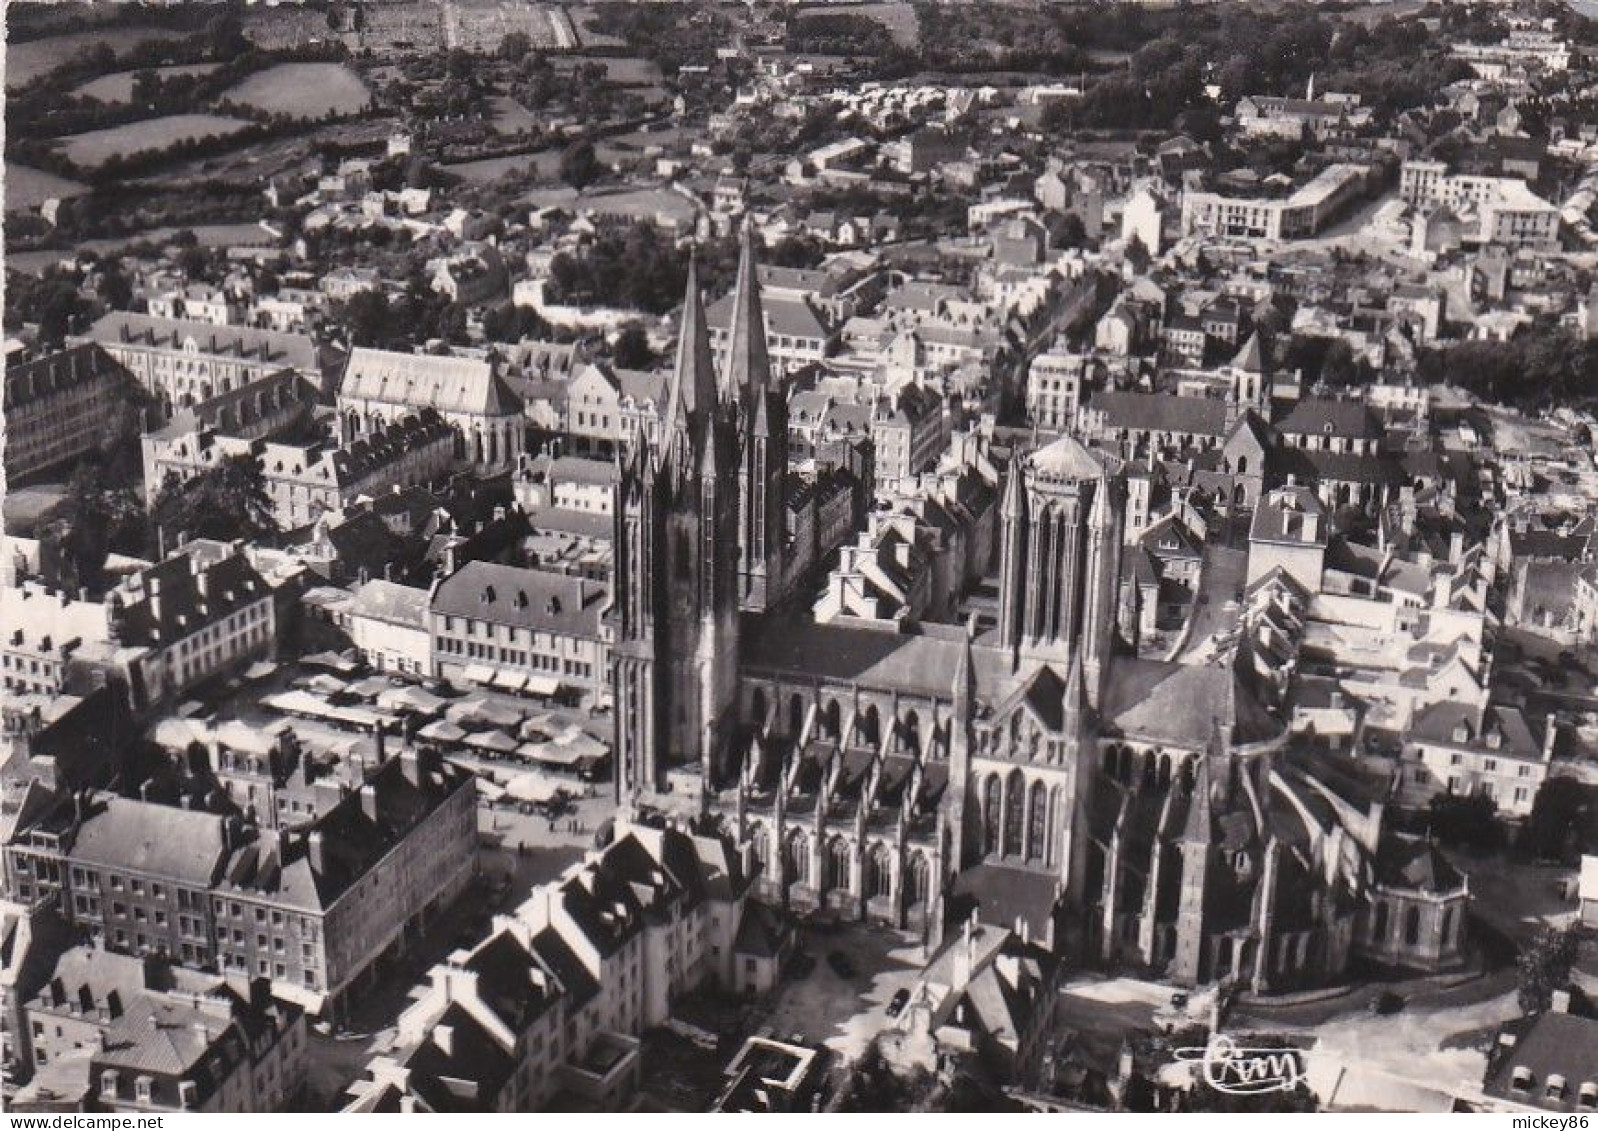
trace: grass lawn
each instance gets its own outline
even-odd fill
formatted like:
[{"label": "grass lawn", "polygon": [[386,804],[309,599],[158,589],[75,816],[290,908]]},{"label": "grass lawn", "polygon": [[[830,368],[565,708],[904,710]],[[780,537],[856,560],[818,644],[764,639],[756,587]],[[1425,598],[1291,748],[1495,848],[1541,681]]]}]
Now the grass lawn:
[{"label": "grass lawn", "polygon": [[536,180],[551,179],[557,174],[560,150],[551,149],[532,154],[479,160],[439,166],[446,172],[458,176],[470,184],[487,184],[510,172],[527,174]]},{"label": "grass lawn", "polygon": [[[98,77],[75,88],[74,94],[91,97],[108,104],[119,104],[131,102],[134,78],[138,71],[129,70],[109,73]],[[215,63],[202,63],[152,68],[162,78],[181,76],[203,75],[216,69],[220,65]]]},{"label": "grass lawn", "polygon": [[60,138],[57,143],[69,160],[79,167],[94,168],[115,155],[128,155],[167,146],[181,139],[228,135],[243,129],[249,124],[244,120],[209,114],[181,114],[145,120]]},{"label": "grass lawn", "polygon": [[919,22],[914,8],[910,3],[882,2],[881,3],[829,4],[813,9],[806,9],[803,15],[857,15],[872,19],[887,28],[899,46],[913,49],[918,45],[920,37]]},{"label": "grass lawn", "polygon": [[224,94],[227,99],[269,112],[305,118],[321,118],[330,111],[340,115],[353,114],[365,109],[371,101],[370,92],[357,74],[340,63],[288,63],[272,67],[251,76]]},{"label": "grass lawn", "polygon": [[24,88],[63,64],[71,61],[81,52],[104,42],[121,56],[145,41],[182,39],[187,33],[175,30],[147,27],[126,27],[64,34],[7,46],[5,80],[7,90]]},{"label": "grass lawn", "polygon": [[83,195],[89,191],[88,187],[76,181],[22,165],[7,165],[5,172],[5,208],[7,212],[30,211],[42,205],[45,200],[52,198],[64,199]]}]

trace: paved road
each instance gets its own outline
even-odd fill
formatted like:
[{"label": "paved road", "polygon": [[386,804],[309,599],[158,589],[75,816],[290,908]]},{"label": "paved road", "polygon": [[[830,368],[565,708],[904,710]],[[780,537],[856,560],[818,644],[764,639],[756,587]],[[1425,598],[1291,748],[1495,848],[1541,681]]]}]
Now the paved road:
[{"label": "paved road", "polygon": [[1235,602],[1241,598],[1246,576],[1247,552],[1215,545],[1206,545],[1192,627],[1186,645],[1177,658],[1179,662],[1190,664],[1201,663],[1207,659],[1211,640],[1216,634],[1230,630],[1236,623],[1239,610]]}]

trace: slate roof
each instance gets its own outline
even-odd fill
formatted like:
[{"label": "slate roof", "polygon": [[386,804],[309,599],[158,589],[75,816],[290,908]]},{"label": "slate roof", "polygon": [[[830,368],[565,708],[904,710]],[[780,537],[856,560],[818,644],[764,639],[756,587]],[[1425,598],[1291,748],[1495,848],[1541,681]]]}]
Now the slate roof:
[{"label": "slate roof", "polygon": [[1217,724],[1231,728],[1234,743],[1247,744],[1273,739],[1281,735],[1283,726],[1272,717],[1234,671],[1228,668],[1189,666],[1156,660],[1120,657],[1111,662],[1102,714],[1109,728],[1126,737],[1134,737],[1191,750],[1204,750],[1210,742]]},{"label": "slate roof", "polygon": [[361,347],[354,350],[348,359],[339,393],[340,400],[364,400],[415,407],[431,407],[444,414],[457,413],[490,416],[518,415],[523,411],[521,401],[501,379],[490,362],[471,358],[402,353]]},{"label": "slate roof", "polygon": [[1228,406],[1226,402],[1215,398],[1186,397],[1160,393],[1107,390],[1096,393],[1088,408],[1103,414],[1106,427],[1136,431],[1168,432],[1219,437],[1226,435]]},{"label": "slate roof", "polygon": [[465,565],[438,586],[433,598],[431,610],[435,613],[590,639],[598,639],[606,589],[601,584],[580,578],[476,560]]},{"label": "slate roof", "polygon": [[162,877],[184,885],[206,887],[217,876],[228,851],[224,831],[225,818],[214,814],[175,808],[111,796],[102,796],[91,803],[90,811],[80,828],[69,855],[70,860]]}]

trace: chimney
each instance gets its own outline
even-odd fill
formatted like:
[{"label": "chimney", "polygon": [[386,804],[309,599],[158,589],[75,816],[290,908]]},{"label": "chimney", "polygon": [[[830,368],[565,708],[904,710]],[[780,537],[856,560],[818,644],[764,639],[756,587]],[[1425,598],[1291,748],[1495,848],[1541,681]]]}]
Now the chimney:
[{"label": "chimney", "polygon": [[375,747],[376,761],[379,766],[386,762],[386,723],[380,719],[375,726]]},{"label": "chimney", "polygon": [[308,858],[313,872],[321,873],[325,870],[324,835],[320,830],[312,830],[307,838]]},{"label": "chimney", "polygon": [[1449,561],[1456,564],[1462,560],[1464,552],[1464,543],[1462,531],[1455,531],[1450,535],[1449,554]]},{"label": "chimney", "polygon": [[360,801],[363,814],[369,821],[376,822],[378,818],[378,809],[376,789],[372,784],[363,784],[360,790]]},{"label": "chimney", "polygon": [[433,1028],[432,1038],[437,1047],[447,1056],[453,1056],[453,1030],[451,1026],[443,1025],[438,1025]]}]

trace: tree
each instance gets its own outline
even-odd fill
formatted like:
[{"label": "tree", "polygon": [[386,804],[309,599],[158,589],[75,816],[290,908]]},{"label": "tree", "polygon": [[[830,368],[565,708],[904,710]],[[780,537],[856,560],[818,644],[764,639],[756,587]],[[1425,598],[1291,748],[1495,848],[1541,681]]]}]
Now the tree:
[{"label": "tree", "polygon": [[645,369],[653,363],[655,358],[645,331],[638,324],[629,324],[620,331],[613,346],[613,360],[616,366],[627,369]]},{"label": "tree", "polygon": [[1563,929],[1544,927],[1520,955],[1518,961],[1518,1000],[1523,1013],[1530,1014],[1546,1011],[1551,1004],[1553,993],[1567,985],[1580,951],[1580,937],[1574,924]]},{"label": "tree", "polygon": [[69,480],[61,507],[47,534],[59,547],[77,585],[98,588],[105,560],[113,548],[137,551],[143,530],[144,516],[143,500],[128,478],[113,479],[98,457],[92,456],[76,466]]},{"label": "tree", "polygon": [[1439,794],[1431,799],[1428,810],[1428,823],[1432,834],[1445,843],[1460,845],[1480,850],[1492,850],[1502,845],[1503,831],[1497,820],[1496,805],[1492,799],[1482,794],[1467,795]]},{"label": "tree", "polygon": [[186,483],[170,479],[161,489],[151,509],[153,551],[158,554],[182,541],[197,538],[258,540],[276,532],[277,527],[259,463],[253,455],[231,456]]},{"label": "tree", "polygon": [[347,330],[351,345],[367,347],[379,346],[387,342],[391,335],[391,328],[394,324],[393,313],[387,295],[380,290],[359,292],[346,301],[338,312],[338,316]]},{"label": "tree", "polygon": [[1598,808],[1589,803],[1587,786],[1573,778],[1557,776],[1545,780],[1536,794],[1531,812],[1521,832],[1520,848],[1536,859],[1568,861],[1579,855],[1595,840],[1595,826],[1598,822]]},{"label": "tree", "polygon": [[527,57],[532,51],[532,44],[530,38],[524,31],[512,31],[504,36],[499,45],[498,54],[503,59],[512,61]]},{"label": "tree", "polygon": [[574,188],[581,189],[594,182],[601,174],[602,168],[597,158],[593,142],[586,138],[579,138],[570,144],[561,154],[558,164],[558,175],[562,181]]}]

